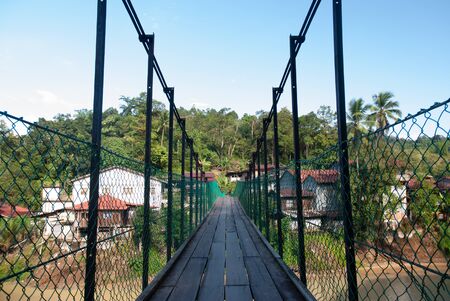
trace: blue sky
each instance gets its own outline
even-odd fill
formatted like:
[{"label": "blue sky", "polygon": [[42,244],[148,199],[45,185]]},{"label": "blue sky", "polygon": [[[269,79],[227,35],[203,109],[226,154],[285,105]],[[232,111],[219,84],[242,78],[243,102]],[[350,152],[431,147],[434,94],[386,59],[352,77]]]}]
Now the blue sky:
[{"label": "blue sky", "polygon": [[[271,87],[278,85],[287,62],[289,50],[289,34],[297,34],[307,10],[310,1],[257,1],[161,1],[133,0],[146,32],[156,34],[155,52],[168,84],[174,86],[177,106],[192,107],[232,108],[241,114],[271,109]],[[77,109],[92,107],[94,67],[96,1],[79,0],[53,1],[48,0],[34,1],[1,0],[0,8],[0,109],[33,121],[40,116],[49,118],[59,113],[71,113]],[[394,93],[404,113],[413,113],[438,101],[450,98],[450,0],[425,1],[413,0],[345,0],[343,5],[346,93],[347,101],[358,96],[370,102],[372,94],[387,90]],[[146,55],[120,0],[108,0],[104,108],[121,105],[118,99],[121,95],[133,96],[146,89]],[[321,105],[330,105],[335,109],[331,1],[323,0],[298,58],[299,111],[301,115],[316,110]],[[281,106],[291,106],[288,88],[281,100]],[[166,101],[158,83],[154,96],[158,100]]]}]

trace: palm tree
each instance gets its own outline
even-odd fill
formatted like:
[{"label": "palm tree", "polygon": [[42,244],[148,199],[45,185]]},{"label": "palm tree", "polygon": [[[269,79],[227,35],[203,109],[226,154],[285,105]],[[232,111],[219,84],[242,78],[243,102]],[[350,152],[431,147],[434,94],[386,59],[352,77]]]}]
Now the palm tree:
[{"label": "palm tree", "polygon": [[349,121],[349,130],[352,135],[354,139],[354,147],[356,154],[356,164],[357,172],[359,175],[359,148],[361,140],[361,135],[364,131],[363,122],[365,122],[367,116],[366,112],[370,109],[370,105],[365,104],[363,98],[357,99],[352,99],[349,104],[349,111],[347,114],[347,118]]},{"label": "palm tree", "polygon": [[161,136],[160,139],[161,146],[163,146],[164,142],[165,129],[168,128],[169,122],[169,113],[166,111],[162,111],[160,115],[159,122],[159,126],[157,132],[159,132]]},{"label": "palm tree", "polygon": [[347,114],[347,118],[349,122],[349,130],[352,135],[356,140],[364,131],[363,123],[365,122],[367,116],[367,112],[372,106],[365,104],[363,98],[357,99],[352,99],[349,104],[349,111]]},{"label": "palm tree", "polygon": [[376,125],[377,129],[385,128],[389,123],[389,119],[394,119],[402,116],[402,112],[398,109],[399,105],[398,101],[393,100],[394,95],[390,92],[381,92],[373,96],[374,103],[370,108],[372,112],[368,117],[369,121]]}]

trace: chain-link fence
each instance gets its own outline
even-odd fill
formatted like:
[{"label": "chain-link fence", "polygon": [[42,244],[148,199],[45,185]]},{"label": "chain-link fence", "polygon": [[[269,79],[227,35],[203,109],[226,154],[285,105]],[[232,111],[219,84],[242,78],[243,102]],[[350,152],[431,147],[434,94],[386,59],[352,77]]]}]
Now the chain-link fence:
[{"label": "chain-link fence", "polygon": [[[276,249],[281,245],[284,261],[298,276],[305,272],[307,287],[318,300],[344,300],[348,298],[348,286],[356,283],[359,299],[380,300],[450,300],[449,262],[450,252],[450,167],[450,100],[447,100],[381,129],[354,137],[349,142],[350,194],[354,240],[349,242],[354,251],[346,255],[344,219],[349,214],[345,212],[341,192],[338,145],[326,151],[319,157],[301,161],[301,191],[303,228],[297,226],[297,202],[295,168],[294,163],[279,168],[279,178],[275,169],[270,165],[255,167],[247,175],[247,180],[239,182],[234,193],[240,200],[247,213]],[[356,280],[347,270],[347,264],[353,252],[356,265]],[[300,271],[299,262],[303,252],[305,260],[305,271]],[[277,209],[278,197],[280,201],[281,213]],[[281,236],[278,235],[278,223],[281,224]],[[303,237],[304,251],[300,246]],[[263,151],[261,156],[271,156]]]},{"label": "chain-link fence", "polygon": [[[29,122],[0,111],[0,300],[83,300],[86,285],[94,285],[95,298],[99,300],[133,300],[142,292],[143,256],[143,232],[150,232],[149,262],[148,267],[150,277],[154,276],[166,264],[167,236],[167,226],[170,221],[173,230],[172,249],[179,247],[206,215],[214,201],[221,193],[215,181],[206,183],[188,173],[184,177],[173,175],[173,213],[171,221],[167,216],[168,189],[167,172],[152,167],[149,186],[150,192],[150,229],[144,229],[144,163],[118,154],[105,149],[101,150],[97,223],[95,284],[86,282],[86,254],[89,219],[94,217],[89,216],[91,144],[42,126]],[[202,208],[195,217],[196,208]]]}]

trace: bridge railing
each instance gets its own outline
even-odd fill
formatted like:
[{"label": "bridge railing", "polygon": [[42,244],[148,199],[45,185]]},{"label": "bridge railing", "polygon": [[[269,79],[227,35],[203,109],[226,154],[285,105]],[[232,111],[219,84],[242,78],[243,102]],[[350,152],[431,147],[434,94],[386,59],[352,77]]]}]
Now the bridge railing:
[{"label": "bridge railing", "polygon": [[[175,104],[175,89],[168,86],[155,55],[155,38],[153,34],[146,34],[130,0],[122,1],[147,55],[147,73],[145,113],[145,133],[134,147],[142,147],[139,158],[130,158],[106,149],[102,145],[103,95],[105,56],[107,0],[97,0],[97,15],[94,90],[91,143],[46,127],[42,124],[34,124],[1,111],[0,162],[0,199],[1,203],[0,230],[0,295],[1,299],[36,299],[45,300],[84,299],[90,301],[96,299],[116,300],[135,299],[148,284],[150,279],[171,258],[173,253],[204,219],[220,191],[214,183],[208,183],[200,158],[194,147],[194,139],[187,133],[185,120],[180,115]],[[152,120],[154,76],[155,73],[169,102],[167,170],[161,171],[152,164]],[[175,131],[179,131],[181,151],[174,152]],[[174,168],[174,161],[179,159],[181,167],[177,174]]]},{"label": "bridge railing", "polygon": [[[277,211],[276,170],[265,169],[257,163],[246,181],[239,182],[235,192],[247,213],[276,250],[281,245],[284,261],[300,276],[299,261],[304,253],[306,282],[308,288],[318,300],[342,300],[348,297],[349,282],[356,283],[358,299],[396,299],[404,297],[413,300],[448,300],[450,280],[448,266],[450,250],[450,100],[446,100],[376,131],[354,137],[348,141],[350,194],[354,239],[350,242],[354,249],[357,275],[354,279],[349,275],[345,248],[344,213],[344,203],[341,192],[338,144],[317,157],[301,161],[301,191],[303,227],[298,227],[295,164],[291,163],[279,169],[281,212]],[[259,154],[265,160],[273,151],[269,150]],[[281,241],[277,234],[278,223],[281,219]],[[304,241],[304,249],[300,249],[299,244],[301,234]]]},{"label": "bridge railing", "polygon": [[[149,181],[145,182],[145,165],[143,161],[116,153],[105,148],[101,148],[99,164],[98,197],[95,216],[90,213],[91,195],[91,156],[93,147],[91,143],[46,127],[45,122],[31,123],[4,112],[0,113],[0,300],[30,299],[35,300],[62,300],[83,299],[87,285],[92,287],[95,298],[101,300],[134,300],[142,291],[142,278],[146,269],[150,279],[166,264],[168,248],[174,252],[204,218],[220,192],[216,182],[208,182],[195,178],[195,173],[184,176],[174,173],[172,184],[172,219],[168,219],[168,171],[152,167]],[[93,282],[86,277],[88,236],[93,233],[89,228],[89,220],[96,219],[94,261],[96,265]],[[149,200],[148,226],[144,222],[145,189],[149,189]],[[149,238],[147,256],[144,252],[144,238]],[[167,229],[169,221],[172,228],[172,236],[169,240]],[[147,257],[147,267],[144,266],[144,257]]]},{"label": "bridge railing", "polygon": [[[337,144],[333,149],[323,153],[320,158],[306,162],[301,161],[296,59],[321,2],[320,0],[312,0],[298,35],[290,36],[289,58],[279,85],[272,89],[272,105],[263,123],[261,136],[257,139],[255,151],[249,161],[245,182],[236,190],[246,211],[274,244],[276,251],[288,262],[296,259],[296,270],[300,279],[319,299],[350,299],[379,298],[394,299],[409,295],[410,299],[448,299],[448,257],[446,245],[448,241],[448,195],[445,187],[448,183],[448,100],[373,133],[348,139],[344,70],[342,13],[342,0],[331,1],[333,17],[334,66],[337,116]],[[293,163],[285,167],[280,160],[280,150],[277,106],[286,85],[291,89]],[[268,165],[268,154],[272,154],[272,166]],[[272,149],[268,150],[269,135]]]}]

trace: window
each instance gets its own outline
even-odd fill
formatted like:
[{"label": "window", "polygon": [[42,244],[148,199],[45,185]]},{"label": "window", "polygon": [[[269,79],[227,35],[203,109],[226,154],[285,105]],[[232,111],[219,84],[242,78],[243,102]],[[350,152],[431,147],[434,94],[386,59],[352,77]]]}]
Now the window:
[{"label": "window", "polygon": [[151,194],[154,195],[156,194],[156,188],[155,187],[151,187]]},{"label": "window", "polygon": [[133,193],[133,188],[131,187],[125,187],[123,188],[123,192],[125,195],[129,195]]},{"label": "window", "polygon": [[108,186],[104,186],[103,188],[102,186],[102,193],[105,194],[110,194],[111,190],[112,189]]},{"label": "window", "polygon": [[112,213],[110,212],[104,212],[103,214],[103,218],[106,219],[108,219],[112,218]]}]

